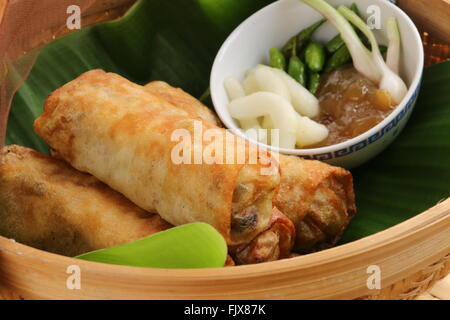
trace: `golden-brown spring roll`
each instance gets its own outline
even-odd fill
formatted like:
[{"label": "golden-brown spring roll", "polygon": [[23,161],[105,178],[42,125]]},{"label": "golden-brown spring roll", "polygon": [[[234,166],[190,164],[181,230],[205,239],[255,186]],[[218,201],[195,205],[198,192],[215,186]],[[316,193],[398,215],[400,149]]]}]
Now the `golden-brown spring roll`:
[{"label": "golden-brown spring roll", "polygon": [[188,94],[184,91],[182,89],[173,87],[167,83],[162,81],[153,81],[144,87],[152,94],[169,102],[173,105],[187,112],[189,116],[194,118],[199,117],[204,120],[214,125],[221,126],[221,123],[217,116],[207,107],[194,97]]},{"label": "golden-brown spring roll", "polygon": [[296,227],[296,235],[295,252],[306,253],[327,248],[337,243],[355,213],[355,199],[351,174],[345,169],[329,165],[319,161],[307,160],[292,156],[280,156],[280,165],[282,169],[281,182],[273,203],[288,217],[292,220]]},{"label": "golden-brown spring roll", "polygon": [[[189,113],[150,93],[142,87],[114,74],[97,69],[85,73],[52,93],[45,102],[45,111],[35,122],[35,130],[61,157],[77,169],[89,173],[119,192],[145,210],[159,213],[163,219],[175,225],[198,221],[209,223],[223,235],[229,245],[246,244],[269,226],[272,210],[272,200],[280,181],[279,166],[269,152],[249,148],[247,142],[241,139],[241,143],[246,146],[244,154],[238,155],[235,147],[233,156],[242,156],[242,162],[233,164],[178,164],[173,161],[172,152],[179,142],[173,141],[172,135],[178,128],[195,134],[195,127],[199,122],[205,130],[218,127],[198,118],[190,118]],[[194,150],[211,143],[202,136],[199,141],[194,141]],[[224,149],[231,150],[230,144],[236,145],[228,140],[224,142]],[[269,161],[250,163],[249,159],[269,159]]]},{"label": "golden-brown spring roll", "polygon": [[[355,212],[355,199],[351,174],[346,170],[317,161],[307,160],[292,156],[280,155],[281,179],[280,187],[274,200],[274,205],[293,221],[296,227],[296,237],[295,250],[302,253],[306,253],[330,247],[337,242],[347,227]],[[189,110],[190,115],[194,115],[197,109],[197,116],[202,117],[206,120],[202,115],[206,107],[193,97],[180,89],[176,89],[167,84],[159,82],[150,82],[144,87],[152,93],[161,91],[163,87],[169,94],[161,94],[161,97],[165,98],[176,107],[185,110]]]},{"label": "golden-brown spring roll", "polygon": [[158,215],[146,212],[132,203],[118,192],[114,191],[93,176],[77,171],[62,161],[54,159],[27,148],[12,145],[0,148],[0,235],[10,238],[27,245],[51,252],[68,256],[75,256],[90,251],[123,244],[167,229],[172,226]]},{"label": "golden-brown spring roll", "polygon": [[[285,215],[275,208],[272,214],[271,224],[269,228],[261,233],[248,244],[243,244],[230,249],[237,264],[249,264],[276,260],[288,257],[291,253],[295,239],[295,227],[291,221]],[[194,97],[187,93],[182,89],[173,87],[167,83],[162,81],[153,81],[144,86],[151,93],[167,101],[176,107],[188,112],[190,117],[199,117],[204,120],[220,127],[221,123],[217,116],[207,107]]]},{"label": "golden-brown spring roll", "polygon": [[[0,149],[0,235],[14,239],[19,242],[47,251],[68,256],[75,256],[89,251],[101,249],[127,243],[172,227],[157,214],[147,212],[138,207],[123,196],[110,188],[91,175],[77,171],[64,162],[41,154],[36,151],[23,147],[12,145]],[[242,245],[237,255],[239,264],[246,264],[270,261],[286,257],[292,248],[295,231],[291,222],[278,211],[272,217],[270,229],[255,237],[249,245]],[[236,263],[229,255],[224,266],[231,266]],[[270,238],[266,235],[270,231]]]}]

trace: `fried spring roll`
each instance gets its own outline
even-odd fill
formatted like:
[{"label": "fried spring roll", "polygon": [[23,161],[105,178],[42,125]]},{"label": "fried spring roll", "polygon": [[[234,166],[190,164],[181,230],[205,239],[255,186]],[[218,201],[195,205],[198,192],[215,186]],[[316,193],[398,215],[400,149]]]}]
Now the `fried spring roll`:
[{"label": "fried spring roll", "polygon": [[[272,200],[280,181],[279,166],[269,152],[249,148],[247,142],[241,139],[246,151],[242,158],[244,163],[228,164],[178,164],[173,161],[172,151],[178,142],[172,140],[172,135],[178,128],[193,133],[196,123],[200,122],[204,130],[218,128],[205,121],[190,117],[189,113],[150,93],[142,87],[117,75],[94,69],[84,74],[52,93],[45,102],[45,111],[35,122],[35,130],[60,156],[78,170],[90,173],[147,211],[156,212],[165,220],[175,225],[199,221],[208,223],[216,228],[224,237],[229,245],[237,245],[247,243],[269,227],[272,210]],[[201,141],[194,141],[193,151],[198,150],[200,145],[209,145],[204,136]],[[250,163],[249,159],[272,159],[267,162]],[[229,145],[235,143],[226,141],[223,148],[232,149]]]},{"label": "fried spring roll", "polygon": [[347,170],[318,161],[307,160],[292,156],[280,156],[280,165],[282,169],[281,183],[273,203],[295,224],[297,237],[294,250],[300,253],[307,253],[331,247],[339,240],[355,213],[355,199],[351,174]]},{"label": "fried spring roll", "polygon": [[[89,251],[101,249],[127,243],[172,227],[157,214],[147,212],[138,207],[123,196],[110,188],[91,175],[77,171],[64,162],[41,154],[28,148],[13,145],[4,147],[0,152],[0,235],[10,238],[27,245],[51,252],[68,256],[75,256]],[[241,252],[237,253],[238,264],[244,264],[264,262],[286,257],[292,248],[295,229],[290,221],[279,212],[275,211],[272,217],[270,229],[260,234],[247,245],[241,245]],[[231,266],[235,264],[229,255],[224,266]],[[271,232],[270,240],[265,233]]]},{"label": "fried spring roll", "polygon": [[154,95],[169,102],[173,105],[180,108],[188,113],[190,117],[199,117],[205,121],[218,126],[222,125],[216,114],[194,97],[188,94],[180,88],[176,88],[171,86],[165,82],[161,81],[154,81],[144,87]]},{"label": "fried spring roll", "polygon": [[272,214],[271,225],[268,229],[264,231],[248,244],[242,245],[229,249],[230,252],[237,264],[251,264],[272,261],[289,257],[293,247],[295,239],[295,227],[291,220],[289,219],[276,208],[274,206],[274,210]]},{"label": "fried spring roll", "polygon": [[77,171],[62,161],[51,158],[30,149],[12,145],[0,149],[0,235],[10,238],[27,245],[51,252],[68,256],[75,256],[90,251],[120,245],[173,227],[156,214],[149,213],[136,206],[118,192],[114,191],[93,176]]},{"label": "fried spring roll", "polygon": [[[351,174],[346,170],[317,161],[307,160],[292,156],[279,155],[281,171],[281,182],[274,201],[274,205],[293,221],[296,227],[296,233],[295,252],[306,253],[330,247],[338,241],[356,212],[352,178]],[[197,112],[197,116],[202,117],[204,106],[192,96],[180,89],[176,89],[167,84],[162,85],[161,82],[151,82],[144,87],[152,93],[158,92],[163,86],[170,94],[160,95],[181,110],[188,109],[191,116],[194,108]],[[193,98],[196,102],[190,102]]]}]

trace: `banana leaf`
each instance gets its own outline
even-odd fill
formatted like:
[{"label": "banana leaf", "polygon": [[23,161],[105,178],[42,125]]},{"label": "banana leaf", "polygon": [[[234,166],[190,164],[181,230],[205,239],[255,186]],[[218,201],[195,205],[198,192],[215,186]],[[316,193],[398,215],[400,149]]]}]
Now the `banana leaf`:
[{"label": "banana leaf", "polygon": [[[14,143],[34,148],[42,152],[47,152],[47,146],[33,131],[33,120],[43,111],[43,101],[49,93],[87,70],[99,68],[118,73],[133,81],[143,84],[152,80],[163,80],[198,97],[208,88],[209,75],[213,60],[221,44],[232,30],[250,14],[271,2],[270,0],[147,0],[139,2],[121,19],[92,26],[55,40],[42,49],[28,79],[15,96],[9,120],[6,144]],[[352,241],[385,229],[410,218],[435,204],[440,200],[450,196],[450,61],[425,69],[422,89],[414,112],[407,126],[394,143],[375,159],[353,171],[358,210],[356,217],[347,231],[342,242]]]}]

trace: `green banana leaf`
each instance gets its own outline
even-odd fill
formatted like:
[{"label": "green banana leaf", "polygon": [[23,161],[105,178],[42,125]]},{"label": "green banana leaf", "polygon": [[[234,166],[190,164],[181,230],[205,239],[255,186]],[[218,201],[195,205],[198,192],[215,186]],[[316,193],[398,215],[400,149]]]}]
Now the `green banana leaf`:
[{"label": "green banana leaf", "polygon": [[47,152],[47,145],[31,130],[34,119],[43,111],[43,101],[49,93],[86,71],[97,68],[121,74],[132,81],[142,84],[155,80],[163,80],[175,86],[183,88],[198,98],[209,87],[209,74],[213,60],[222,43],[233,29],[248,16],[273,1],[270,0],[142,0],[137,3],[120,19],[86,28],[62,37],[44,47],[41,51],[27,81],[15,96],[13,102],[13,108],[8,121],[9,125],[6,140],[7,144],[14,143],[34,148],[42,152]]},{"label": "green banana leaf", "polygon": [[197,222],[178,226],[135,241],[114,247],[93,251],[78,256],[75,258],[91,261],[122,265],[159,268],[212,268],[223,267],[227,256],[227,246],[225,240],[216,229],[208,224]]},{"label": "green banana leaf", "polygon": [[[7,133],[7,144],[15,143],[47,152],[47,146],[33,131],[33,121],[42,112],[44,99],[49,93],[87,70],[99,68],[118,73],[136,82],[143,84],[152,80],[163,80],[182,88],[199,98],[208,87],[211,66],[218,49],[229,33],[250,14],[271,2],[267,0],[147,0],[138,2],[122,19],[89,27],[55,40],[42,49],[27,81],[15,96]],[[425,69],[423,85],[416,108],[408,125],[393,144],[374,160],[353,171],[358,210],[356,216],[346,233],[342,242],[352,241],[385,229],[410,218],[450,195],[450,61]]]}]

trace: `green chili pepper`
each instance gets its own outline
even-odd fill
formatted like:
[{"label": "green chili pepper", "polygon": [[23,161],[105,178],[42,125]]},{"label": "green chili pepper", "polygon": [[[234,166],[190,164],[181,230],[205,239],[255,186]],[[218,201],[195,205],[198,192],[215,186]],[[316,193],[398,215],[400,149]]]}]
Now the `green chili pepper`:
[{"label": "green chili pepper", "polygon": [[345,44],[340,34],[339,34],[327,42],[326,47],[326,48],[329,53],[333,53],[339,49],[342,45],[346,45]]},{"label": "green chili pepper", "polygon": [[343,46],[337,50],[329,59],[324,69],[324,72],[330,72],[343,65],[347,63],[351,60],[351,56],[347,46]]},{"label": "green chili pepper", "polygon": [[291,56],[288,66],[288,74],[299,83],[303,86],[305,87],[306,85],[306,71],[304,63],[296,56]]},{"label": "green chili pepper", "polygon": [[306,49],[308,46],[309,42],[307,43],[305,43],[307,44],[303,46],[298,55],[298,56],[300,59],[301,60],[304,62],[305,62],[305,55]]},{"label": "green chili pepper", "polygon": [[281,70],[286,70],[286,61],[285,57],[281,51],[278,48],[274,47],[269,50],[270,59],[269,64],[269,65],[274,68],[283,69]]},{"label": "green chili pepper", "polygon": [[293,53],[297,54],[297,36],[292,36],[287,43],[283,46],[282,51],[286,57],[291,57],[289,56],[294,55]]},{"label": "green chili pepper", "polygon": [[351,10],[357,15],[360,17],[361,17],[361,15],[357,6],[356,3],[352,3],[350,7],[350,11]]},{"label": "green chili pepper", "polygon": [[293,47],[295,47],[295,52],[299,52],[302,48],[311,38],[313,34],[326,20],[327,19],[322,19],[304,29],[300,31],[297,35],[292,37],[283,47],[282,51],[286,56],[290,57],[293,51]]},{"label": "green chili pepper", "polygon": [[325,61],[325,51],[323,45],[320,44],[316,42],[310,42],[306,48],[305,55],[305,61],[310,70],[314,72],[320,72],[322,69],[324,65]]},{"label": "green chili pepper", "polygon": [[308,88],[311,93],[314,94],[316,93],[320,83],[320,74],[315,72],[311,72],[309,76],[309,79]]},{"label": "green chili pepper", "polygon": [[304,42],[301,44],[302,46],[305,42],[310,40],[313,34],[326,20],[327,19],[322,19],[318,21],[300,32],[297,36],[297,47],[299,46],[298,42]]}]

